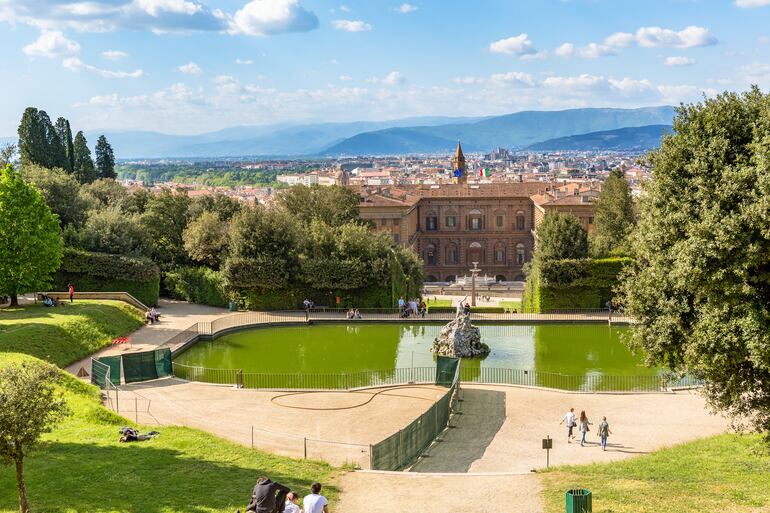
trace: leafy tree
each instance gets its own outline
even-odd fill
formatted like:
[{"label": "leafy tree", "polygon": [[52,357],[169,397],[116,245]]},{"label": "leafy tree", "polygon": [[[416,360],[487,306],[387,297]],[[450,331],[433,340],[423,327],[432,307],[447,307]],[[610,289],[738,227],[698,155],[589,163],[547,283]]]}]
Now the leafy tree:
[{"label": "leafy tree", "polygon": [[580,224],[579,220],[572,214],[555,211],[551,211],[546,214],[541,224],[537,228],[537,237],[535,259],[541,260],[560,259],[578,259],[588,257],[588,243],[587,234]]},{"label": "leafy tree", "polygon": [[217,214],[220,220],[224,222],[229,221],[245,207],[239,200],[220,193],[212,195],[201,196],[192,200],[188,213],[191,220],[195,219],[205,212],[212,212]]},{"label": "leafy tree", "polygon": [[61,142],[64,147],[66,159],[66,164],[64,167],[68,173],[72,173],[74,168],[74,149],[73,138],[70,126],[69,121],[63,117],[59,117],[55,124],[55,128]]},{"label": "leafy tree", "polygon": [[49,284],[52,273],[58,269],[62,255],[62,244],[57,216],[52,214],[42,195],[34,186],[25,182],[19,173],[8,165],[0,174],[0,244],[0,293],[10,295],[12,305],[17,305],[18,294],[45,289]]},{"label": "leafy tree", "polygon": [[321,186],[316,184],[311,186],[297,185],[289,188],[279,194],[277,204],[283,207],[297,217],[300,222],[308,224],[314,219],[319,219],[331,226],[338,226],[350,222],[360,222],[358,207],[360,200],[359,196],[351,189],[337,185],[331,186]]},{"label": "leafy tree", "polygon": [[23,167],[22,172],[25,180],[35,185],[45,199],[46,203],[54,214],[58,215],[62,227],[71,226],[80,227],[87,218],[89,209],[94,205],[94,201],[81,191],[81,186],[73,176],[59,168],[47,169],[37,165],[30,164]]},{"label": "leafy tree", "polygon": [[19,500],[19,512],[26,513],[30,511],[24,475],[24,459],[37,445],[42,434],[50,432],[58,421],[70,413],[63,396],[55,391],[54,384],[59,378],[59,371],[53,365],[41,362],[25,362],[21,364],[11,364],[0,368],[0,459],[4,464],[15,466]]},{"label": "leafy tree", "polygon": [[41,164],[49,168],[59,167],[66,168],[67,164],[67,160],[65,147],[47,113],[42,110],[38,112],[41,126],[44,132],[45,145],[47,158],[46,162]]},{"label": "leafy tree", "polygon": [[618,169],[614,169],[604,183],[596,205],[595,222],[595,229],[590,241],[592,255],[599,257],[604,256],[615,250],[621,250],[634,224],[634,205],[630,188],[622,171]]},{"label": "leafy tree", "polygon": [[90,251],[113,254],[135,256],[145,256],[150,253],[148,236],[139,216],[125,214],[114,208],[106,208],[99,210],[93,210],[82,228],[76,232],[69,231],[65,233],[65,241],[69,245]]},{"label": "leafy tree", "polygon": [[208,265],[217,270],[222,262],[226,252],[228,227],[227,223],[221,221],[218,215],[213,212],[205,212],[189,223],[183,234],[184,246],[187,253],[192,260]]},{"label": "leafy tree", "polygon": [[130,214],[143,214],[151,197],[151,193],[145,189],[141,188],[138,188],[131,191],[123,198],[119,202],[119,208],[124,212]]},{"label": "leafy tree", "polygon": [[101,207],[119,207],[129,194],[125,187],[113,179],[100,178],[93,182],[82,186],[82,193],[92,199],[97,206]]},{"label": "leafy tree", "polygon": [[190,199],[185,192],[174,192],[165,188],[161,193],[148,195],[144,212],[141,217],[141,222],[149,240],[149,257],[164,268],[189,262],[184,246],[182,235],[187,225],[187,214],[190,203]]},{"label": "leafy tree", "polygon": [[81,130],[75,136],[73,148],[74,161],[73,168],[73,173],[81,184],[90,183],[97,179],[97,174],[86,139]]},{"label": "leafy tree", "polygon": [[118,176],[115,171],[115,159],[113,149],[103,134],[98,139],[95,149],[96,157],[96,167],[99,178],[106,179],[114,179]]},{"label": "leafy tree", "polygon": [[0,168],[4,169],[7,165],[12,164],[17,151],[17,146],[14,144],[7,144],[0,149]]},{"label": "leafy tree", "polygon": [[700,103],[680,107],[673,124],[674,134],[665,137],[659,149],[648,155],[653,177],[643,191],[639,224],[631,237],[635,260],[622,285],[623,307],[636,320],[631,338],[631,346],[643,348],[648,363],[664,365],[675,371],[706,379],[705,393],[711,405],[740,419],[750,419],[759,430],[770,430],[770,170],[770,97],[755,88],[743,94],[727,93]]}]

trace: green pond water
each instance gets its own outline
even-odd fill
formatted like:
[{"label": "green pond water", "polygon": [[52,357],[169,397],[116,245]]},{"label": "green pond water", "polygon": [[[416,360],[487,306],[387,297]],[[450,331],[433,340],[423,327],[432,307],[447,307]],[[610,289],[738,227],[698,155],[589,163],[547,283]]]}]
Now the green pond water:
[{"label": "green pond water", "polygon": [[[283,374],[338,374],[365,371],[392,371],[398,368],[435,367],[435,357],[429,350],[442,325],[418,325],[359,323],[353,324],[322,324],[314,326],[262,328],[236,332],[211,341],[199,342],[176,358],[175,363],[219,369],[242,369],[244,373]],[[630,352],[619,338],[628,327],[612,327],[602,324],[541,324],[537,325],[480,325],[482,340],[490,346],[491,352],[486,358],[462,360],[463,379],[491,382],[510,382],[547,385],[542,377],[531,383],[526,380],[537,374],[544,376],[554,374],[578,377],[578,381],[565,382],[552,379],[550,384],[557,388],[577,389],[586,387],[585,382],[609,376],[625,376],[623,385],[616,383],[611,388],[620,389],[638,388],[631,377],[639,377],[653,383],[660,370],[643,366],[641,357]],[[499,376],[492,369],[520,369],[529,372]]]}]

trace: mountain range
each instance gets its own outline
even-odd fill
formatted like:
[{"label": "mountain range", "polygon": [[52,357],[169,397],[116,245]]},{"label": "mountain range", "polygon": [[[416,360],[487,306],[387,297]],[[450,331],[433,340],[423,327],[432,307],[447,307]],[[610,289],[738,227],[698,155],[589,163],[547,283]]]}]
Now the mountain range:
[{"label": "mountain range", "polygon": [[637,127],[628,127],[612,130],[594,132],[552,139],[528,146],[527,150],[539,152],[554,151],[645,151],[658,147],[663,136],[672,131],[672,125],[652,125]]},{"label": "mountain range", "polygon": [[[672,106],[632,109],[588,108],[553,111],[525,111],[501,116],[481,117],[423,117],[374,122],[287,124],[264,126],[238,126],[196,135],[172,135],[149,131],[88,131],[85,135],[92,146],[103,132],[112,145],[118,159],[158,158],[301,157],[377,156],[383,155],[432,154],[450,152],[460,140],[468,152],[489,151],[497,147],[513,149],[537,148],[538,143],[554,149],[586,149],[580,145],[594,145],[598,149],[647,149],[654,141],[656,128],[650,126],[671,125],[675,112]],[[617,134],[600,134],[630,127],[638,129]],[[555,148],[562,143],[570,147]]]}]

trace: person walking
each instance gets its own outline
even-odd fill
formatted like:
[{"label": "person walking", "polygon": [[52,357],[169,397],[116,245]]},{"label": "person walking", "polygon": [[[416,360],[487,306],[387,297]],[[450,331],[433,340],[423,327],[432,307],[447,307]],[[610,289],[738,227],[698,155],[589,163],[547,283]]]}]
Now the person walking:
[{"label": "person walking", "polygon": [[303,505],[304,513],[329,513],[327,499],[322,495],[320,493],[322,487],[320,483],[314,482],[311,486],[311,493],[303,498]]},{"label": "person walking", "polygon": [[592,424],[587,417],[585,411],[581,411],[578,424],[579,426],[579,430],[581,434],[581,447],[585,445],[586,439],[586,435],[590,430],[589,425],[593,425]]},{"label": "person walking", "polygon": [[68,290],[69,298],[71,303],[73,302],[74,298],[75,289],[73,284],[69,282],[68,286]]},{"label": "person walking", "polygon": [[573,430],[576,424],[576,417],[574,412],[574,408],[570,408],[570,410],[565,414],[560,423],[560,425],[566,422],[566,426],[568,430],[567,439],[568,443],[571,443],[571,441],[574,437]]},{"label": "person walking", "polygon": [[597,433],[601,440],[601,446],[603,451],[606,451],[607,440],[609,435],[612,434],[607,421],[606,416],[603,416],[600,424],[598,428],[598,433]]}]

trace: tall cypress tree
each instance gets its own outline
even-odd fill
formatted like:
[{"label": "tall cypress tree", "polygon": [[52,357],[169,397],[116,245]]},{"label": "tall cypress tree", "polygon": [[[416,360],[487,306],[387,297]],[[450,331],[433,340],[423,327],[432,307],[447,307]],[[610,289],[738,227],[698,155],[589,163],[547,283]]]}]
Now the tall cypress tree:
[{"label": "tall cypress tree", "polygon": [[41,109],[38,113],[41,126],[44,134],[45,154],[46,162],[41,164],[50,169],[55,167],[66,168],[67,161],[66,157],[65,148],[48,114]]},{"label": "tall cypress tree", "polygon": [[114,151],[104,135],[101,135],[98,139],[95,149],[96,157],[96,165],[99,178],[104,178],[115,179],[117,176],[114,169],[115,165]]},{"label": "tall cypress tree", "polygon": [[72,173],[74,166],[74,156],[73,139],[69,121],[65,118],[59,117],[55,123],[55,127],[60,140],[64,147],[66,159],[66,166],[63,167],[68,173]]},{"label": "tall cypress tree", "polygon": [[82,131],[78,131],[75,137],[73,146],[74,160],[73,173],[80,183],[92,183],[97,177],[96,170],[91,156],[91,152],[87,145],[87,142]]},{"label": "tall cypress tree", "polygon": [[18,147],[22,166],[29,164],[33,164],[46,165],[45,146],[45,139],[44,130],[41,124],[38,110],[33,107],[28,107],[24,112],[18,130],[19,142]]}]

